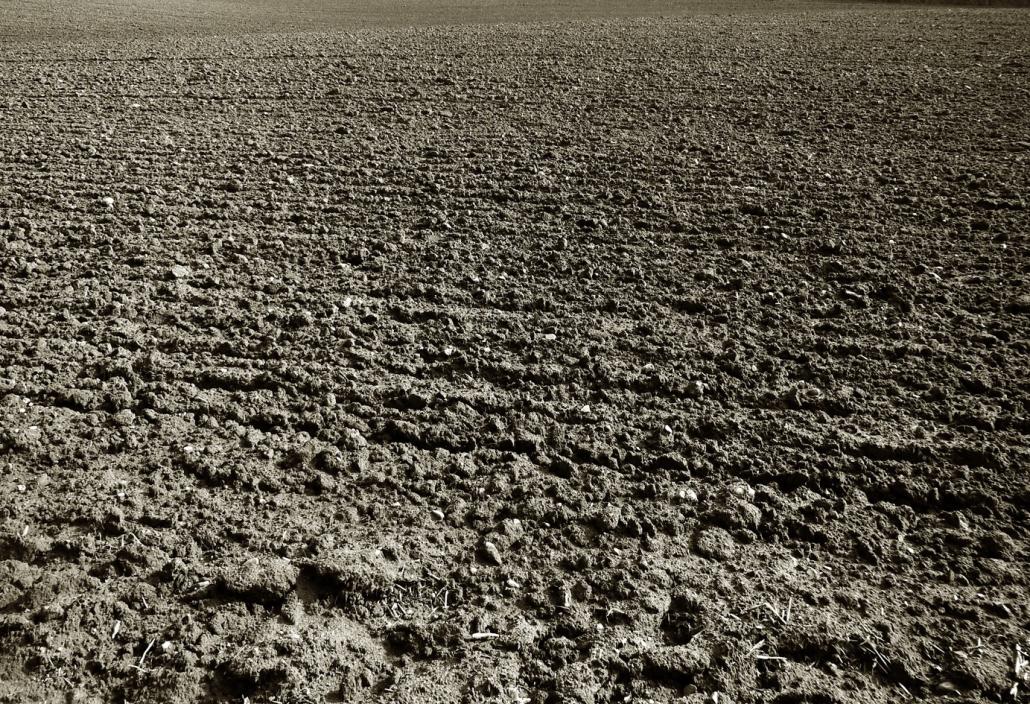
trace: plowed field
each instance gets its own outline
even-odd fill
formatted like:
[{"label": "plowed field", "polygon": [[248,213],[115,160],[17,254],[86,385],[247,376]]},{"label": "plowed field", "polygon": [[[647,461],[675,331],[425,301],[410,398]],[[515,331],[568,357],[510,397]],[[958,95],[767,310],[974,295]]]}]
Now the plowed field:
[{"label": "plowed field", "polygon": [[227,23],[208,36],[40,38],[19,21],[0,61],[0,702],[516,702],[527,703],[1012,701],[1030,687],[1030,480],[1030,50],[1030,10],[772,6],[763,12],[581,21],[233,33]]}]

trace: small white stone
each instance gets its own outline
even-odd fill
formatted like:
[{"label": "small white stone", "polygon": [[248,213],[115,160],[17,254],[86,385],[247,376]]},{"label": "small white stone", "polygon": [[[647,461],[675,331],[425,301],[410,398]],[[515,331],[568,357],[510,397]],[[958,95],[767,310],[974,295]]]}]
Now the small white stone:
[{"label": "small white stone", "polygon": [[182,265],[177,264],[172,267],[170,271],[171,275],[176,279],[181,279],[189,277],[192,273],[189,267]]},{"label": "small white stone", "polygon": [[730,491],[736,496],[751,501],[755,498],[755,490],[746,484],[742,483],[738,483],[731,487]]},{"label": "small white stone", "polygon": [[679,495],[679,499],[690,502],[698,502],[698,494],[693,488],[687,488],[680,490]]}]

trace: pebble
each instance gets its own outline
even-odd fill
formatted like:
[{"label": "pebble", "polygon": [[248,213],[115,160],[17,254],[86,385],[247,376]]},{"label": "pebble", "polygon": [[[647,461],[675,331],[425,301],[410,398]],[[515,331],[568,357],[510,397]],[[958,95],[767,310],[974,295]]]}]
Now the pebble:
[{"label": "pebble", "polygon": [[733,485],[730,489],[730,492],[737,497],[742,498],[748,501],[752,501],[755,499],[756,493],[754,489],[745,483],[741,482]]},{"label": "pebble", "polygon": [[101,202],[104,207],[110,209],[114,207],[115,202],[113,197],[107,196],[101,199]]},{"label": "pebble", "polygon": [[483,558],[489,563],[499,566],[503,564],[503,559],[496,545],[490,541],[484,541],[482,544],[481,551]]},{"label": "pebble", "polygon": [[170,270],[171,276],[176,279],[181,279],[188,278],[192,273],[189,267],[176,264]]}]

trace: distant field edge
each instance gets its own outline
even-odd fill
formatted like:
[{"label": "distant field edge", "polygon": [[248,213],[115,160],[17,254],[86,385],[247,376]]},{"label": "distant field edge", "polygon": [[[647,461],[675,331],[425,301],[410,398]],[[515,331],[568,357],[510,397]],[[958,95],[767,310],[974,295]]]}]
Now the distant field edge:
[{"label": "distant field edge", "polygon": [[1028,8],[1030,0],[638,0],[632,3],[599,0],[375,0],[164,0],[156,6],[152,0],[0,0],[0,46],[70,44],[119,41],[148,41],[162,38],[220,36],[452,25],[534,24],[570,21],[704,15],[744,15],[802,11],[841,10],[851,7]]},{"label": "distant field edge", "polygon": [[986,8],[1030,8],[1030,0],[826,0],[829,4],[842,5],[868,5],[925,7]]}]

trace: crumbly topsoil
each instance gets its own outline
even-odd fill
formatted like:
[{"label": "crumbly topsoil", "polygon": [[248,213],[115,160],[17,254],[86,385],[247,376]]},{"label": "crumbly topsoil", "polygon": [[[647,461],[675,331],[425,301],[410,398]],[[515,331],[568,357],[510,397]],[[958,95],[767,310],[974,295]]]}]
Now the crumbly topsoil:
[{"label": "crumbly topsoil", "polygon": [[11,46],[0,69],[0,702],[521,702],[525,703],[1009,701],[1030,684],[1016,652],[1029,653],[1030,217],[1030,12],[882,8],[623,21]]}]

